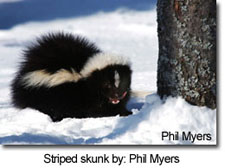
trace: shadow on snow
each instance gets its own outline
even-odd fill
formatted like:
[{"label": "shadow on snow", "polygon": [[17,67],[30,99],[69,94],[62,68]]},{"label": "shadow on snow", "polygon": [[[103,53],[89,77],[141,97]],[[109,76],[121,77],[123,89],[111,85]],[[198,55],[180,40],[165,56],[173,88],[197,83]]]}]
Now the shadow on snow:
[{"label": "shadow on snow", "polygon": [[36,135],[28,133],[25,133],[21,135],[13,135],[4,137],[0,137],[0,144],[35,144],[55,144],[59,145],[70,144],[81,144],[85,141],[82,138],[78,139],[70,139],[69,142],[66,141],[67,137],[58,137],[46,135]]}]

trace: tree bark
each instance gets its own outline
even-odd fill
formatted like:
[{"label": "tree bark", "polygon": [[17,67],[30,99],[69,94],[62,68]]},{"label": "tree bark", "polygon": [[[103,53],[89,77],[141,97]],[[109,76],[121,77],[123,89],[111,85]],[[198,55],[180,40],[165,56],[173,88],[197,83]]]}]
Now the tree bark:
[{"label": "tree bark", "polygon": [[159,57],[158,62],[157,85],[158,89],[157,91],[161,98],[169,96],[182,96],[187,101],[192,104],[200,106],[206,106],[212,108],[216,108],[216,0],[158,0],[157,5],[158,36],[159,40]]}]

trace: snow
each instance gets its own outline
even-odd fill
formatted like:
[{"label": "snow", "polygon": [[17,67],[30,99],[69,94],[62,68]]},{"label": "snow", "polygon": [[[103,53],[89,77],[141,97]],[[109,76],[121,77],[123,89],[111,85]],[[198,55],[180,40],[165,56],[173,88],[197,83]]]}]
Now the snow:
[{"label": "snow", "polygon": [[[216,144],[216,110],[212,110],[205,107],[199,107],[193,106],[187,103],[181,98],[169,98],[164,102],[155,94],[156,90],[156,83],[158,46],[157,34],[156,13],[155,9],[139,10],[119,8],[115,10],[97,12],[90,15],[77,16],[58,19],[22,22],[7,29],[0,29],[0,143],[3,144],[193,144],[189,141],[161,141],[161,131],[179,132],[188,131],[195,133],[209,133],[213,136],[211,141],[195,141],[194,144]],[[61,31],[70,32],[84,36],[97,44],[102,50],[131,58],[133,72],[132,81],[132,89],[136,91],[151,92],[151,94],[145,98],[140,97],[132,98],[128,104],[128,109],[133,110],[133,115],[126,117],[115,117],[80,119],[67,118],[59,122],[53,123],[48,116],[35,110],[29,108],[22,110],[15,109],[10,102],[10,83],[17,69],[17,65],[21,60],[22,50],[27,46],[38,36],[47,32]]]},{"label": "snow", "polygon": [[[186,102],[181,98],[174,98],[170,97],[164,102],[155,94],[146,96],[146,101],[144,105],[140,111],[136,114],[130,117],[126,118],[120,120],[120,124],[115,128],[118,130],[125,130],[122,135],[117,135],[112,138],[103,138],[101,143],[106,144],[119,144],[123,143],[128,144],[192,144],[192,141],[183,141],[181,135],[182,132],[188,133],[190,130],[192,134],[205,133],[209,133],[213,136],[211,141],[195,141],[194,144],[216,144],[216,115],[216,111],[209,109],[205,107],[200,107],[192,106]],[[176,141],[167,141],[169,140],[161,141],[162,137],[161,135],[162,131],[167,131],[172,133],[179,132],[180,138]]]}]

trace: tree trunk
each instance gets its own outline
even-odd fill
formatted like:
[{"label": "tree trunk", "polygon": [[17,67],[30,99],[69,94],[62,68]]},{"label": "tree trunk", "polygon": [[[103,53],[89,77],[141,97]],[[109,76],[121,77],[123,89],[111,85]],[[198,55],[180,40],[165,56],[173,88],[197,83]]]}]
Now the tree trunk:
[{"label": "tree trunk", "polygon": [[158,93],[161,97],[174,96],[182,96],[187,101],[192,104],[200,106],[206,106],[212,108],[216,108],[216,0],[158,0],[157,7],[158,34],[159,42],[159,49],[158,70],[157,79]]}]

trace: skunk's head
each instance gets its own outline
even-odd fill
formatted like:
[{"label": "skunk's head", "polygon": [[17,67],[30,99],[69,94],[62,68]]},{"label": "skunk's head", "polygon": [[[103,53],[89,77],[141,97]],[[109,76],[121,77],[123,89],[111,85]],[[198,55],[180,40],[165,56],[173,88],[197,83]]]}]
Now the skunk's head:
[{"label": "skunk's head", "polygon": [[118,104],[122,100],[129,97],[130,88],[131,80],[131,74],[132,72],[130,68],[130,62],[127,58],[107,53],[102,53],[100,52],[89,59],[81,72],[80,72],[82,76],[87,77],[86,79],[90,81],[91,82],[87,82],[89,88],[92,93],[96,95],[98,95],[101,100],[102,98],[112,104]]},{"label": "skunk's head", "polygon": [[128,95],[129,95],[130,90],[131,78],[131,71],[129,67],[127,66],[118,66],[120,65],[116,66],[109,67],[102,71],[99,75],[102,77],[98,78],[100,83],[100,91],[103,96],[112,104],[117,104]]}]

